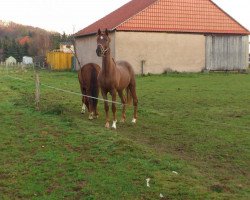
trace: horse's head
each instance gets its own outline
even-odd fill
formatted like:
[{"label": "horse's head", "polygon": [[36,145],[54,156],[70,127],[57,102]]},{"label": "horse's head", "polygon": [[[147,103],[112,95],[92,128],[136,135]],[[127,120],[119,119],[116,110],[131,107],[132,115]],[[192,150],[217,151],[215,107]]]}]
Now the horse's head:
[{"label": "horse's head", "polygon": [[97,56],[102,57],[104,57],[107,51],[109,51],[110,47],[109,46],[110,41],[111,41],[108,35],[109,35],[107,28],[103,33],[99,28],[97,38],[97,48],[96,50]]}]

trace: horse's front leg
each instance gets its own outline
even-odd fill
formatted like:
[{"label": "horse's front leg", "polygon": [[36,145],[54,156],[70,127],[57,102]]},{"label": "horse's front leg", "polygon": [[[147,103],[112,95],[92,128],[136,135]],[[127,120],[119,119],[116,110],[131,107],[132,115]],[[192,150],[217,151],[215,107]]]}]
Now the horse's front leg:
[{"label": "horse's front leg", "polygon": [[104,105],[104,107],[106,115],[106,120],[105,127],[108,128],[110,127],[109,122],[109,106],[107,100],[107,92],[102,90],[101,92],[102,92],[103,99],[105,100]]},{"label": "horse's front leg", "polygon": [[116,125],[117,121],[116,116],[116,102],[115,104],[116,100],[116,91],[114,88],[111,93],[112,97],[112,107],[113,117],[113,121],[112,128],[115,129],[116,129]]}]

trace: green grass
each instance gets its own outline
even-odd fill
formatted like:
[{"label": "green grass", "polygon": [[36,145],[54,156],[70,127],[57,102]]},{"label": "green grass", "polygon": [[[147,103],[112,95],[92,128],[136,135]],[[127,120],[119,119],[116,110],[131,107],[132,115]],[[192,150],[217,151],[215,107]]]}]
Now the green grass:
[{"label": "green grass", "polygon": [[[41,86],[41,106],[40,111],[35,111],[34,92],[34,72],[13,69],[7,72],[4,68],[0,69],[0,199],[126,199],[160,199],[160,193],[167,199],[250,199],[250,193],[250,102],[250,74],[219,73],[201,74],[170,74],[154,76],[137,77],[137,90],[139,101],[139,116],[137,125],[131,125],[132,113],[132,107],[127,108],[127,122],[123,124],[117,124],[117,131],[104,129],[105,124],[103,103],[99,101],[100,118],[94,121],[89,121],[87,115],[80,115],[82,97],[62,92]],[[80,93],[76,72],[57,72],[39,71],[41,83]],[[7,73],[11,76],[20,78],[24,81],[8,78]],[[150,178],[150,187],[146,186],[146,178]],[[118,114],[122,113],[119,105]]]}]

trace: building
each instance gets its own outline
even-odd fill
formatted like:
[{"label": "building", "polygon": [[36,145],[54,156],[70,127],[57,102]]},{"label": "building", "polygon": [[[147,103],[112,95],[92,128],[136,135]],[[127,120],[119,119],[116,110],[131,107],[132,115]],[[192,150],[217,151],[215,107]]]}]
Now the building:
[{"label": "building", "polygon": [[46,59],[48,64],[52,70],[71,70],[75,67],[73,66],[72,66],[74,62],[73,58],[73,54],[71,53],[67,53],[60,51],[51,51],[46,54]]},{"label": "building", "polygon": [[16,65],[17,63],[17,61],[14,57],[10,56],[11,57],[7,58],[5,62],[7,66],[8,64],[8,66],[11,65]]},{"label": "building", "polygon": [[29,65],[33,64],[33,58],[32,57],[24,56],[22,59],[22,63],[25,65]]},{"label": "building", "polygon": [[60,45],[60,52],[69,53],[74,53],[74,48],[72,43],[70,42],[61,42]]},{"label": "building", "polygon": [[249,31],[240,24],[210,0],[133,0],[118,9],[75,34],[76,44],[76,52],[82,65],[89,62],[94,62],[101,65],[102,60],[95,54],[96,46],[96,33],[99,28],[103,30],[106,28],[110,31],[111,43],[111,52],[115,60],[126,60],[132,64],[137,74],[142,72],[147,73],[162,73],[169,70],[173,71],[188,72],[198,72],[204,70],[237,70],[246,69],[248,65],[248,39]]}]

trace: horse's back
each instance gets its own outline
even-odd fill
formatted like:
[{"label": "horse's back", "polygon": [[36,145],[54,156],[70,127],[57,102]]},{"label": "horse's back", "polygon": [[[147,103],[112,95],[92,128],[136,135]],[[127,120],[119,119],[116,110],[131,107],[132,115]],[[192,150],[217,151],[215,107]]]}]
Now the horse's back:
[{"label": "horse's back", "polygon": [[86,65],[82,66],[80,70],[82,74],[87,76],[91,74],[91,72],[92,74],[94,69],[97,73],[99,73],[101,68],[100,67],[100,66],[94,63],[87,63],[89,64],[84,64]]},{"label": "horse's back", "polygon": [[120,91],[126,88],[130,85],[132,84],[133,86],[135,83],[135,78],[134,71],[131,64],[129,62],[121,60],[122,61],[117,61],[115,62],[116,70],[116,75],[113,75],[113,79],[115,80],[114,85],[115,83],[115,88],[119,91]]},{"label": "horse's back", "polygon": [[122,61],[117,61],[116,64],[119,69],[122,73],[122,74],[127,73],[128,73],[130,77],[134,77],[134,70],[132,66],[129,62],[121,60]]},{"label": "horse's back", "polygon": [[94,63],[90,63],[83,65],[79,71],[78,72],[78,78],[82,88],[93,90],[91,89],[96,88],[98,87],[97,78],[99,73],[101,69],[100,66]]}]

